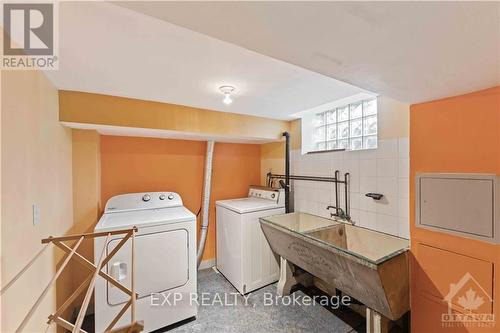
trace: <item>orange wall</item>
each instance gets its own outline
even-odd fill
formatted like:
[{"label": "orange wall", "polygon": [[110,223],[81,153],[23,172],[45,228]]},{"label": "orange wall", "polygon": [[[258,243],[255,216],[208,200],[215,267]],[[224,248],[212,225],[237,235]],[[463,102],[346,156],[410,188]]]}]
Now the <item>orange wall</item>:
[{"label": "orange wall", "polygon": [[[200,208],[204,173],[204,164],[206,149],[206,142],[198,141],[173,140],[129,137],[101,136],[101,197],[103,204],[112,196],[125,193],[168,190],[180,193],[186,207],[196,214]],[[242,144],[216,143],[214,151],[212,188],[209,232],[203,260],[215,258],[215,201],[219,200],[246,196],[250,185],[259,184],[260,180],[260,145]]]},{"label": "orange wall", "polygon": [[[500,175],[500,86],[484,91],[411,106],[410,119],[410,178],[414,181],[416,173],[424,172],[491,173]],[[488,290],[492,290],[493,302],[493,309],[497,322],[500,318],[500,246],[414,227],[414,182],[410,181],[410,213],[411,250],[413,255],[411,275],[412,287],[412,332],[500,332],[500,324],[489,328],[465,328],[451,327],[445,328],[441,326],[441,313],[448,311],[443,299],[448,292],[450,283],[456,283],[466,272],[470,272]],[[480,310],[485,311],[485,306],[481,306]]]}]

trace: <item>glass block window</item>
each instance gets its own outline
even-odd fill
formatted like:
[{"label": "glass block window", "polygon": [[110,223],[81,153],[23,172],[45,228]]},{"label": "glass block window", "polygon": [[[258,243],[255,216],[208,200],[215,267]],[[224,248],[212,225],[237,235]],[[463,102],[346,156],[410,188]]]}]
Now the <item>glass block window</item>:
[{"label": "glass block window", "polygon": [[313,139],[316,151],[337,149],[356,150],[377,148],[377,98],[354,103],[316,114],[314,122],[314,135]]}]

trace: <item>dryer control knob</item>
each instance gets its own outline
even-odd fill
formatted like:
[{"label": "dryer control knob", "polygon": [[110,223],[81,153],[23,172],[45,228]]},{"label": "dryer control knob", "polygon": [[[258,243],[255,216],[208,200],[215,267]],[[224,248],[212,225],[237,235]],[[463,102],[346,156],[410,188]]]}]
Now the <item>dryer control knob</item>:
[{"label": "dryer control knob", "polygon": [[159,199],[161,200],[165,200],[166,197],[165,194],[160,194]]},{"label": "dryer control knob", "polygon": [[171,193],[168,197],[169,200],[173,200],[174,199],[174,195],[172,194]]},{"label": "dryer control knob", "polygon": [[151,200],[151,196],[149,194],[145,194],[144,196],[143,194],[142,200],[145,202],[147,202]]},{"label": "dryer control knob", "polygon": [[275,194],[273,193],[271,194],[271,198],[275,199],[273,198],[275,198]]}]

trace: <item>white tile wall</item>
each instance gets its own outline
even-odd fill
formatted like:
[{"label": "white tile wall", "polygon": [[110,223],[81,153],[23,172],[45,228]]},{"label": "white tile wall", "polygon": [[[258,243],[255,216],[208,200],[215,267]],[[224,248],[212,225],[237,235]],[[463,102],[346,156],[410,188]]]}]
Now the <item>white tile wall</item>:
[{"label": "white tile wall", "polygon": [[[342,178],[345,172],[349,172],[351,176],[350,187],[350,210],[352,219],[361,226],[406,238],[409,238],[409,142],[407,137],[398,139],[378,140],[378,149],[349,152],[336,152],[302,155],[300,150],[291,150],[291,173],[301,175],[332,176],[335,170],[340,170]],[[322,216],[329,217],[326,206],[335,202],[335,192],[333,183],[325,183],[301,181],[296,181],[292,183],[294,194],[294,211],[302,211]],[[376,201],[364,195],[369,192],[384,193],[383,200]],[[344,196],[342,190],[339,196],[343,208]]]}]

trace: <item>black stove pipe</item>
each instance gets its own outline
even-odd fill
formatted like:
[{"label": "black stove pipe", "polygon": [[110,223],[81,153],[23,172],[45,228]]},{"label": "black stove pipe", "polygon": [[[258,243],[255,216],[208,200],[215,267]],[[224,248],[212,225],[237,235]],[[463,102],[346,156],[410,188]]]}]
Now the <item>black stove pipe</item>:
[{"label": "black stove pipe", "polygon": [[283,134],[282,134],[285,138],[285,192],[285,210],[286,214],[291,212],[290,207],[290,134],[287,132],[283,132]]}]

